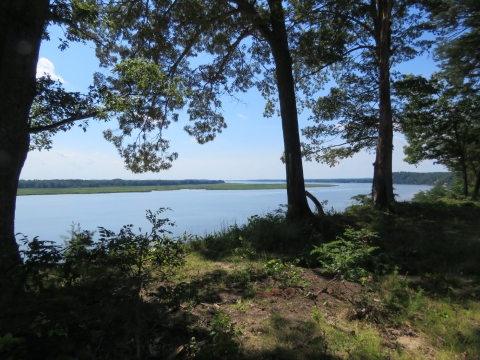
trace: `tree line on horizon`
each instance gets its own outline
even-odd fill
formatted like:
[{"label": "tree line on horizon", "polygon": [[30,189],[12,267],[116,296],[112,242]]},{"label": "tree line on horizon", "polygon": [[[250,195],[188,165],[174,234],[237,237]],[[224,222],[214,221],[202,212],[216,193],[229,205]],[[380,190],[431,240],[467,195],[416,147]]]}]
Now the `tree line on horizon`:
[{"label": "tree line on horizon", "polygon": [[20,180],[19,183],[18,188],[78,188],[101,187],[113,187],[136,186],[158,186],[179,185],[202,184],[221,184],[226,183],[222,180],[197,180],[193,179],[181,180],[124,180],[120,179],[104,180],[93,180],[71,179],[54,179],[50,180]]},{"label": "tree line on horizon", "polygon": [[[124,180],[120,179],[104,180],[61,179],[41,180],[20,180],[17,188],[78,188],[101,187],[145,186],[189,185],[190,184],[221,184],[226,182],[222,180],[199,180],[195,179],[181,180]],[[416,172],[393,172],[393,184],[431,185],[439,184],[442,185],[446,184],[448,187],[452,187],[454,183],[454,174],[447,172],[415,173]],[[371,183],[373,178],[339,178],[337,179],[305,179],[305,183],[312,182],[337,183]],[[277,180],[282,183],[285,180]]]},{"label": "tree line on horizon", "polygon": [[[450,172],[435,172],[427,173],[405,172],[393,172],[392,183],[395,184],[427,185],[434,185],[438,184],[442,185],[446,184],[449,188],[453,186],[455,181],[454,174]],[[342,183],[371,183],[373,179],[371,178],[354,178],[350,179],[341,178],[337,179],[307,179],[306,182],[327,182],[331,183],[335,182]]]},{"label": "tree line on horizon", "polygon": [[[51,148],[53,134],[78,126],[87,131],[89,120],[108,121],[118,125],[104,132],[104,137],[116,147],[127,168],[136,173],[168,170],[179,154],[171,149],[165,131],[171,123],[180,121],[179,112],[186,109],[190,121],[183,129],[200,144],[214,140],[227,125],[222,112],[222,98],[237,96],[255,87],[266,100],[264,116],[278,115],[282,123],[288,206],[287,219],[294,220],[312,216],[305,192],[302,158],[332,165],[365,149],[375,152],[372,186],[372,204],[390,210],[394,201],[392,158],[394,131],[402,132],[407,137],[406,160],[413,164],[432,158],[460,176],[465,197],[473,184],[473,196],[478,196],[480,185],[479,64],[480,37],[479,4],[477,0],[323,0],[319,1],[241,0],[118,1],[114,0],[4,0],[0,5],[0,252],[9,251],[18,259],[14,227],[16,195],[21,171],[29,150]],[[93,42],[101,65],[112,70],[109,75],[96,74],[87,93],[69,92],[47,75],[36,79],[36,68],[41,42],[50,40],[48,30],[49,25],[62,25],[65,35],[58,47],[67,51],[70,42]],[[433,48],[440,70],[429,78],[399,73],[394,67]],[[311,112],[312,125],[300,130],[297,114],[305,108]],[[333,79],[336,84],[326,96],[317,96],[326,82]],[[433,34],[433,40],[426,40],[425,34]],[[300,142],[300,131],[306,141]]]}]

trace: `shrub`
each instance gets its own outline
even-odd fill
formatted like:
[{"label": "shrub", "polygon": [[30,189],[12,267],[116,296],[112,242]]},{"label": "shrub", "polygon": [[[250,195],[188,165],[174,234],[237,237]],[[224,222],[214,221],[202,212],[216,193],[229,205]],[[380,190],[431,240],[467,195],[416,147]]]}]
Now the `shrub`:
[{"label": "shrub", "polygon": [[376,232],[371,231],[367,229],[362,229],[358,231],[349,228],[343,233],[349,240],[337,237],[335,241],[325,244],[319,247],[315,246],[311,253],[317,255],[318,259],[327,271],[331,271],[337,275],[340,275],[342,280],[358,281],[361,278],[366,276],[368,272],[364,267],[370,262],[375,262],[375,257],[370,254],[378,248],[369,245],[371,239],[378,237]]},{"label": "shrub", "polygon": [[437,201],[441,198],[447,196],[449,192],[441,185],[437,183],[434,187],[429,190],[425,191],[420,191],[419,193],[415,194],[413,198],[412,199],[413,202],[417,202],[432,203]]}]

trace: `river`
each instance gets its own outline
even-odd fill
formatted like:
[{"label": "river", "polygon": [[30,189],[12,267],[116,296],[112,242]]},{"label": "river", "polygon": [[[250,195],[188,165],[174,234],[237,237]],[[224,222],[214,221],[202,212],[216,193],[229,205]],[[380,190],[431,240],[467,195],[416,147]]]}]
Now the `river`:
[{"label": "river", "polygon": [[[100,226],[116,232],[124,225],[130,224],[148,231],[149,227],[144,212],[148,209],[154,211],[162,207],[172,208],[163,215],[176,223],[176,227],[171,228],[175,236],[187,233],[199,235],[219,230],[235,223],[243,225],[251,215],[261,215],[275,210],[287,202],[285,190],[178,190],[176,191],[159,191],[144,193],[80,194],[70,195],[49,195],[21,196],[17,197],[16,222],[16,231],[27,235],[30,239],[36,236],[43,240],[50,240],[62,242],[61,235],[65,236],[72,223],[78,223],[83,230],[95,230]],[[368,194],[371,190],[371,183],[344,183],[334,187],[312,188],[307,189],[320,201],[327,200],[326,210],[341,211],[352,203],[351,197],[360,194]],[[409,201],[415,193],[432,188],[426,185],[395,185],[395,193],[399,195],[398,200]]]}]

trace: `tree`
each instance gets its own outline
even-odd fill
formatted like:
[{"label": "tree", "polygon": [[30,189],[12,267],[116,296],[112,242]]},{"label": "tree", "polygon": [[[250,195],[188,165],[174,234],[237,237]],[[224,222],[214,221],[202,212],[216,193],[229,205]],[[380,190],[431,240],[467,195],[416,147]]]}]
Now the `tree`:
[{"label": "tree", "polygon": [[[341,30],[348,32],[349,49],[344,57],[334,65],[332,71],[337,87],[332,87],[329,94],[312,103],[313,119],[317,124],[301,130],[311,142],[304,145],[304,154],[309,160],[313,159],[333,166],[344,158],[349,157],[363,149],[376,150],[376,159],[374,165],[374,177],[372,189],[373,203],[378,206],[386,206],[394,200],[392,178],[392,161],[394,120],[390,86],[392,81],[390,68],[394,65],[413,58],[427,46],[429,42],[418,40],[428,26],[423,19],[424,13],[419,10],[412,1],[401,1],[383,0],[381,1],[347,1],[327,3],[319,3],[317,11],[310,16],[323,16],[329,14],[340,19]],[[327,146],[327,141],[338,138],[342,139],[343,143]]]},{"label": "tree", "polygon": [[[465,126],[467,118],[472,116],[477,111],[474,103],[470,103],[479,97],[480,84],[480,2],[473,0],[424,0],[423,4],[430,14],[430,19],[436,31],[438,44],[435,50],[435,57],[442,72],[431,79],[437,82],[441,81],[442,85],[437,87],[437,96],[439,96],[439,105],[450,102],[456,105],[469,104],[463,113],[446,111],[445,116],[452,116],[456,118],[453,124],[459,123]],[[460,152],[465,154],[457,159],[456,168],[461,174],[463,193],[466,197],[468,190],[468,173],[472,173],[475,181],[473,196],[477,198],[480,186],[478,158],[478,144],[480,140],[477,125],[463,129],[466,137],[462,141],[470,144]],[[471,160],[462,165],[467,160],[460,160],[468,156]],[[460,138],[457,142],[458,147],[461,143]],[[477,139],[472,139],[471,136],[477,136]]]},{"label": "tree", "polygon": [[[284,140],[288,205],[287,218],[294,219],[311,215],[305,192],[298,123],[296,90],[315,91],[320,83],[318,74],[301,61],[299,49],[305,36],[305,29],[310,25],[305,23],[292,3],[275,0],[262,1],[232,0],[156,2],[138,0],[125,2],[111,1],[101,10],[101,22],[95,31],[102,34],[102,43],[109,43],[108,47],[99,48],[97,52],[103,64],[114,68],[114,76],[106,78],[103,84],[115,98],[137,103],[120,116],[120,131],[107,131],[104,136],[115,144],[130,168],[137,172],[148,170],[153,160],[168,167],[176,157],[176,152],[159,159],[154,152],[159,149],[167,155],[168,141],[163,138],[162,132],[171,122],[179,120],[176,110],[187,106],[190,119],[195,124],[184,127],[200,144],[213,140],[226,126],[221,110],[221,96],[234,96],[256,85],[267,100],[265,115],[273,115],[278,100]],[[133,145],[123,145],[129,136],[136,136],[137,142]],[[179,96],[173,97],[163,91],[174,87]],[[330,38],[325,38],[321,49],[327,51]],[[155,129],[153,138],[146,135]],[[154,83],[163,83],[159,90]],[[157,81],[150,82],[152,75]],[[202,62],[199,57],[207,60]]]},{"label": "tree", "polygon": [[[201,143],[212,140],[226,125],[219,111],[220,105],[218,94],[244,90],[256,84],[265,96],[270,97],[277,85],[287,158],[287,180],[289,211],[290,219],[312,214],[306,200],[299,142],[295,92],[293,76],[294,64],[290,48],[298,34],[291,31],[292,7],[278,0],[256,3],[241,0],[205,2],[190,1],[168,2],[65,0],[8,0],[1,3],[0,12],[0,115],[0,251],[15,261],[20,260],[14,234],[15,202],[19,176],[29,149],[33,147],[47,148],[51,146],[51,134],[59,130],[68,130],[74,122],[95,116],[102,119],[109,111],[118,117],[120,134],[106,131],[105,137],[117,146],[128,167],[136,172],[169,168],[178,155],[167,151],[170,143],[162,137],[162,130],[168,127],[169,121],[179,118],[173,111],[181,108],[189,101],[189,115],[196,124],[185,129]],[[46,27],[53,23],[65,24],[67,41],[60,47],[66,47],[69,41],[83,40],[110,41],[98,47],[100,58],[106,63],[115,63],[109,55],[117,53],[125,62],[116,64],[114,76],[108,79],[97,74],[94,89],[86,96],[79,94],[67,94],[48,78],[36,83],[35,76],[37,60],[42,37],[47,38]],[[193,70],[187,66],[187,59],[198,53],[210,54],[214,59],[213,63],[200,66]],[[123,140],[139,129],[141,134],[125,147]],[[250,36],[251,41],[247,56],[256,63],[246,63],[247,55],[243,41]],[[106,22],[93,29],[100,9],[106,10],[101,18]],[[50,112],[43,111],[50,101],[55,103]],[[157,129],[152,142],[146,134]],[[257,80],[251,78],[263,72],[264,80]],[[97,107],[100,98],[106,106],[102,110]],[[271,97],[266,108],[272,110]],[[155,33],[148,27],[155,24]],[[122,35],[121,43],[115,42]],[[35,137],[30,144],[31,133]],[[98,34],[107,35],[102,39]]]},{"label": "tree", "polygon": [[440,36],[438,40],[439,43],[436,49],[436,58],[439,62],[439,66],[452,83],[467,84],[477,92],[480,90],[480,4],[477,0],[425,0],[425,5],[430,11],[430,17]]},{"label": "tree", "polygon": [[[68,94],[46,77],[36,82],[36,69],[41,41],[48,36],[46,29],[48,23],[67,22],[73,26],[75,22],[90,16],[92,8],[76,0],[74,8],[68,1],[58,0],[5,0],[0,3],[0,254],[5,261],[18,263],[20,259],[15,238],[14,226],[16,195],[19,177],[30,147],[30,134],[38,134],[42,131],[58,129],[66,130],[75,121],[93,116],[96,111],[93,106],[95,101],[79,94]],[[34,141],[34,145],[49,147],[48,137],[41,136]],[[30,112],[36,96],[38,104],[33,109],[33,119]],[[77,37],[73,31],[68,38],[73,40]],[[49,109],[50,113],[44,111],[45,106]]]},{"label": "tree", "polygon": [[428,80],[420,76],[406,76],[404,80],[396,83],[397,92],[406,101],[403,105],[401,126],[409,144],[403,148],[407,156],[405,160],[411,164],[417,164],[425,159],[435,160],[439,163],[460,174],[462,179],[462,191],[464,196],[468,196],[468,174],[473,173],[475,180],[474,197],[478,196],[480,177],[480,123],[479,119],[480,111],[478,104],[480,97],[467,86],[457,86],[450,83],[444,73],[436,73]]}]

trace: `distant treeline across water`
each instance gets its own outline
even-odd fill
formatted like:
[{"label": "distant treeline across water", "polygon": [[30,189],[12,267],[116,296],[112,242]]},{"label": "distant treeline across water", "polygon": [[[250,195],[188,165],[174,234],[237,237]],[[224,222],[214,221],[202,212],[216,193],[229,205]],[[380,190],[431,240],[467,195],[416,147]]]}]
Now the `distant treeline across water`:
[{"label": "distant treeline across water", "polygon": [[[82,180],[78,179],[60,180],[55,179],[53,180],[20,180],[18,188],[79,188],[102,187],[146,186],[188,185],[193,184],[219,184],[226,183],[222,180],[125,180],[120,179],[104,180]],[[453,185],[454,179],[453,173],[447,172],[417,173],[413,172],[393,172],[393,184],[400,184],[423,185],[433,185],[436,183]],[[373,178],[359,178],[347,179],[306,179],[305,182],[313,183],[371,183]],[[256,182],[271,181],[285,182],[285,180],[251,180]]]},{"label": "distant treeline across water", "polygon": [[59,180],[56,179],[52,180],[20,180],[19,183],[18,188],[79,188],[102,187],[113,187],[136,186],[156,186],[179,185],[204,184],[219,184],[226,183],[222,180],[124,180],[120,179],[104,180],[83,180],[77,179]]},{"label": "distant treeline across water", "polygon": [[[428,185],[435,185],[436,183],[445,184],[445,182],[448,186],[452,186],[454,182],[454,174],[449,172],[415,173],[417,172],[393,172],[393,184]],[[374,180],[371,178],[359,178],[355,179],[309,179],[305,182],[339,183],[370,183]]]},{"label": "distant treeline across water", "polygon": [[[454,182],[454,174],[450,172],[435,172],[427,173],[405,172],[393,172],[393,184],[420,185],[435,185],[436,183],[445,184],[452,186]],[[349,179],[341,178],[339,179],[306,179],[305,182],[324,183],[370,183],[374,180],[371,178],[351,178]],[[271,182],[276,180],[267,180]]]}]

